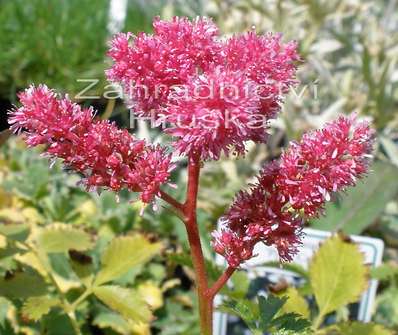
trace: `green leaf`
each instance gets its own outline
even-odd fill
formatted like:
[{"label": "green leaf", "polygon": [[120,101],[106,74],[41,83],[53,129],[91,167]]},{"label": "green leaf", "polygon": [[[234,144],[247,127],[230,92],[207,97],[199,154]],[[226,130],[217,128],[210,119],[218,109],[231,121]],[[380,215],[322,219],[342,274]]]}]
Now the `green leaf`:
[{"label": "green leaf", "polygon": [[43,262],[47,263],[49,267],[49,272],[51,272],[60,290],[65,293],[72,289],[81,288],[81,282],[77,278],[65,253],[51,253],[47,255],[47,259],[42,258]]},{"label": "green leaf", "polygon": [[276,329],[281,330],[299,332],[303,331],[311,326],[311,322],[300,315],[295,313],[287,313],[275,319],[271,322],[272,326],[278,328]]},{"label": "green leaf", "polygon": [[48,253],[55,253],[66,252],[71,249],[79,251],[83,251],[91,248],[93,244],[91,240],[91,236],[87,233],[81,230],[72,227],[72,226],[64,224],[60,224],[56,224],[50,225],[40,230],[37,237],[37,242],[42,249],[43,250]]},{"label": "green leaf", "polygon": [[41,296],[37,297],[32,297],[27,299],[24,304],[22,308],[22,313],[30,319],[34,321],[38,321],[42,316],[48,314],[52,308],[60,304],[60,301],[56,298],[45,296]]},{"label": "green leaf", "polygon": [[29,235],[30,231],[30,228],[28,224],[22,223],[0,223],[0,233],[9,239],[22,242],[26,240]]},{"label": "green leaf", "polygon": [[385,328],[381,325],[371,323],[349,322],[344,323],[332,326],[326,329],[322,334],[329,335],[356,335],[360,334],[361,335],[393,335],[393,333]]},{"label": "green leaf", "polygon": [[372,224],[385,208],[386,203],[394,197],[398,191],[398,168],[391,164],[383,162],[374,162],[371,169],[372,171],[367,178],[357,184],[356,187],[350,189],[335,202],[331,202],[326,205],[326,215],[319,219],[311,222],[313,228],[329,231],[334,231],[341,230],[347,234],[359,234]]},{"label": "green leaf", "polygon": [[87,287],[91,286],[92,281],[94,277],[94,269],[93,262],[91,257],[85,254],[79,252],[75,250],[69,250],[69,256],[70,264],[73,270],[83,284]]},{"label": "green leaf", "polygon": [[258,296],[259,307],[260,319],[260,326],[262,330],[267,330],[272,320],[280,310],[287,301],[287,297],[278,297],[274,295],[270,294],[266,297]]},{"label": "green leaf", "polygon": [[110,312],[101,312],[94,318],[93,323],[95,325],[102,329],[107,328],[109,328],[118,333],[123,334],[131,334],[131,328],[129,324],[123,317],[116,313]]},{"label": "green leaf", "polygon": [[309,319],[310,317],[310,313],[308,305],[306,301],[299,293],[297,289],[293,287],[290,287],[280,295],[285,297],[288,298],[286,302],[281,309],[282,314],[283,313],[295,313],[302,316],[303,317]]},{"label": "green leaf", "polygon": [[101,261],[102,265],[101,269],[96,278],[94,284],[99,286],[100,285],[118,278],[127,272],[132,268],[138,265],[145,263],[161,250],[161,243],[151,243],[141,235],[134,236],[118,237],[112,240],[102,256]]},{"label": "green leaf", "polygon": [[38,275],[34,273],[21,272],[17,272],[6,276],[5,278],[0,278],[0,296],[4,296],[10,298],[26,298],[34,296],[40,296],[45,294],[47,290],[46,285],[43,279]]},{"label": "green leaf", "polygon": [[259,314],[258,307],[256,304],[246,299],[242,299],[236,300],[231,299],[224,302],[219,308],[220,311],[226,313],[237,316],[243,320],[246,324],[253,332],[257,330],[257,323]]},{"label": "green leaf", "polygon": [[325,241],[321,246],[314,256],[310,264],[310,279],[313,290],[320,312],[320,317],[325,315],[359,299],[360,294],[366,289],[368,273],[368,269],[364,264],[364,257],[355,244],[344,241],[342,235],[335,235]]},{"label": "green leaf", "polygon": [[[0,259],[8,257],[19,253],[22,254],[25,252],[26,252],[26,250],[20,249],[16,244],[11,241],[7,241],[7,239],[2,235],[0,235]],[[5,244],[2,244],[2,242],[5,242]]]},{"label": "green leaf", "polygon": [[152,316],[151,312],[148,306],[141,296],[136,292],[130,289],[119,287],[121,286],[103,286],[95,287],[93,293],[94,291],[95,296],[113,310],[117,312],[123,316],[126,320],[130,320],[134,322],[140,322],[145,323],[149,322]]}]

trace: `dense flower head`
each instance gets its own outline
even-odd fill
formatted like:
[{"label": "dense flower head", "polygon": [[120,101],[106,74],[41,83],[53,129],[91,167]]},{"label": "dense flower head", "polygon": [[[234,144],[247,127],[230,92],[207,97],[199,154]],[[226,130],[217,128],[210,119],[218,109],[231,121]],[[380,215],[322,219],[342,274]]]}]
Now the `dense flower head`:
[{"label": "dense flower head", "polygon": [[20,101],[22,106],[10,112],[9,122],[14,131],[24,130],[27,144],[32,147],[41,144],[47,144],[46,155],[55,158],[61,158],[67,166],[81,173],[84,177],[83,182],[90,189],[103,187],[118,191],[123,188],[127,188],[132,191],[140,191],[142,202],[151,202],[160,190],[160,186],[168,181],[170,172],[172,168],[171,157],[164,149],[146,144],[145,141],[135,139],[127,130],[118,129],[115,124],[105,121],[94,121],[94,111],[90,108],[82,108],[67,98],[58,98],[56,93],[45,86],[41,85],[37,87],[32,86],[19,94]]},{"label": "dense flower head", "polygon": [[178,139],[174,143],[179,153],[187,153],[200,152],[203,159],[211,158],[217,160],[222,152],[228,154],[231,149],[238,153],[243,153],[245,149],[243,143],[249,140],[265,139],[263,120],[256,119],[259,101],[254,91],[255,87],[254,83],[247,81],[241,73],[228,71],[221,67],[217,67],[212,71],[193,78],[188,82],[185,90],[181,90],[170,97],[170,101],[164,111],[166,120],[173,125],[166,131]]},{"label": "dense flower head", "polygon": [[367,123],[357,123],[354,117],[341,117],[336,121],[329,123],[322,129],[305,134],[300,142],[293,142],[288,150],[281,156],[280,160],[272,162],[264,167],[258,177],[256,182],[249,191],[243,191],[238,194],[233,204],[224,217],[224,223],[214,235],[213,244],[215,251],[225,257],[230,266],[237,267],[243,262],[253,257],[253,248],[259,242],[263,242],[267,245],[275,246],[282,260],[291,260],[296,251],[300,241],[302,227],[304,219],[316,217],[323,212],[325,202],[330,200],[330,193],[343,190],[349,186],[354,186],[357,179],[365,174],[368,168],[374,133]]},{"label": "dense flower head", "polygon": [[257,84],[257,93],[260,98],[261,105],[260,112],[272,119],[280,109],[280,105],[282,97],[295,82],[294,78],[296,70],[295,60],[297,62],[300,58],[297,52],[297,43],[293,41],[286,43],[282,43],[282,34],[267,34],[259,37],[253,30],[245,34],[235,36],[229,39],[226,44],[225,51],[226,62],[229,69],[233,70],[244,71],[247,78],[248,78]]},{"label": "dense flower head", "polygon": [[[188,156],[199,151],[202,159],[218,159],[221,152],[243,154],[246,141],[264,142],[267,134],[267,121],[275,116],[280,109],[281,98],[295,82],[296,62],[299,58],[296,51],[297,47],[295,42],[283,43],[281,34],[258,36],[254,31],[223,40],[218,37],[218,28],[209,19],[200,18],[190,21],[186,18],[175,17],[171,22],[155,19],[153,35],[143,33],[136,36],[129,34],[119,34],[112,41],[109,55],[113,61],[113,66],[107,72],[108,79],[122,84],[130,107],[140,116],[153,117],[158,120],[164,115],[172,130],[169,132],[177,138],[177,148],[179,153]],[[223,84],[233,84],[234,96],[220,97],[219,91]],[[192,120],[203,119],[204,114],[208,120],[213,120],[213,127],[200,125],[190,125]],[[194,94],[198,85],[207,86],[206,90],[214,93],[205,96]],[[224,114],[234,114],[236,123],[232,122],[220,126],[220,122],[231,119]],[[250,118],[252,122],[242,126],[242,120]],[[184,98],[175,95],[176,91],[184,91]],[[257,122],[252,120],[255,114]],[[184,120],[177,125],[177,120]]]},{"label": "dense flower head", "polygon": [[137,37],[130,34],[118,34],[113,40],[108,54],[114,62],[113,67],[106,72],[109,80],[122,83],[127,99],[138,115],[149,115],[151,111],[157,112],[167,101],[170,88],[175,85],[185,84],[188,78],[200,71],[204,71],[214,63],[219,61],[221,54],[221,45],[214,39],[218,34],[218,28],[207,18],[198,18],[192,22],[185,18],[175,17],[171,22],[163,21],[156,18],[154,22],[154,35],[140,33]]}]

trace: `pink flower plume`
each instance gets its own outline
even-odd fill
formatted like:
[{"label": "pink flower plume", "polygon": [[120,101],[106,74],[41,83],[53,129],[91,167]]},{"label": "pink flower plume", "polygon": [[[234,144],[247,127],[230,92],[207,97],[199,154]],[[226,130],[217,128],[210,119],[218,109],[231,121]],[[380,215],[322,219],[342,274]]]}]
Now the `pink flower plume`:
[{"label": "pink flower plume", "polygon": [[373,140],[374,133],[367,123],[357,123],[354,118],[341,117],[336,121],[329,123],[322,129],[305,134],[299,143],[293,142],[288,150],[281,157],[279,161],[273,161],[260,172],[257,182],[247,191],[241,191],[236,197],[235,201],[225,216],[225,224],[217,231],[213,233],[213,244],[215,251],[226,258],[230,266],[237,267],[243,262],[253,257],[253,248],[259,241],[276,248],[282,260],[291,260],[300,244],[302,227],[305,219],[316,217],[323,212],[325,202],[330,200],[331,193],[341,191],[350,186],[354,186],[357,179],[363,176],[367,172]]},{"label": "pink flower plume", "polygon": [[24,131],[26,142],[29,146],[47,145],[46,152],[48,156],[62,159],[65,165],[82,174],[84,183],[88,189],[103,187],[116,191],[126,188],[132,191],[141,191],[141,200],[145,202],[151,202],[160,190],[160,186],[168,181],[171,168],[171,157],[164,149],[146,144],[144,141],[135,139],[127,130],[118,129],[115,124],[105,121],[97,121],[93,119],[94,113],[91,108],[82,108],[67,98],[58,98],[56,93],[45,86],[41,85],[37,87],[32,86],[19,94],[20,101],[22,106],[10,111],[9,122],[14,131]]}]

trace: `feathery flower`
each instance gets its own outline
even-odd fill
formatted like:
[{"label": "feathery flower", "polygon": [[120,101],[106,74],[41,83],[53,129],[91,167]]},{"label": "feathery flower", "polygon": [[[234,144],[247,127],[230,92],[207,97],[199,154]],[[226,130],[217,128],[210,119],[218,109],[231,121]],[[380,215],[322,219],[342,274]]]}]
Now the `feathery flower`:
[{"label": "feathery flower", "polygon": [[343,190],[348,186],[354,186],[356,179],[361,177],[367,172],[374,134],[367,123],[357,123],[354,118],[341,117],[336,121],[329,123],[322,129],[305,134],[299,143],[293,142],[290,147],[281,157],[279,161],[273,161],[260,172],[257,182],[249,190],[238,193],[234,203],[225,215],[224,222],[219,231],[213,233],[213,246],[216,252],[224,256],[231,267],[237,267],[243,262],[253,257],[253,248],[259,242],[276,247],[282,260],[291,260],[297,250],[301,237],[301,230],[304,219],[316,217],[323,212],[325,202],[330,200],[330,193]]},{"label": "feathery flower", "polygon": [[172,124],[171,128],[165,131],[178,138],[174,144],[179,153],[188,155],[192,153],[199,153],[203,159],[218,159],[222,151],[227,155],[232,149],[237,153],[245,153],[244,142],[250,140],[265,140],[265,127],[262,120],[258,120],[259,99],[254,92],[255,84],[247,80],[241,72],[231,72],[219,66],[211,72],[207,72],[188,81],[185,89],[170,95],[169,102],[164,111],[166,120]]},{"label": "feathery flower", "polygon": [[23,106],[10,111],[9,122],[14,132],[25,130],[26,142],[29,146],[36,146],[40,144],[48,144],[46,151],[48,156],[63,159],[65,165],[81,173],[84,177],[83,183],[90,189],[104,187],[117,191],[123,188],[127,188],[132,191],[141,192],[141,200],[148,203],[159,193],[161,184],[168,182],[171,167],[171,157],[161,148],[148,145],[143,141],[135,139],[127,130],[118,129],[114,124],[107,121],[94,121],[94,111],[90,108],[82,108],[77,104],[71,102],[67,97],[58,100],[56,93],[45,86],[41,85],[37,87],[32,86],[18,95]]},{"label": "feathery flower", "polygon": [[[106,72],[111,81],[122,83],[130,107],[141,117],[153,117],[158,121],[165,121],[161,116],[165,116],[172,128],[168,132],[178,138],[176,146],[179,153],[185,155],[195,152],[200,152],[203,159],[218,159],[223,151],[227,155],[231,152],[243,154],[245,150],[244,143],[249,140],[264,142],[266,138],[267,121],[279,111],[282,97],[295,82],[294,78],[296,69],[295,63],[298,59],[296,42],[283,43],[281,34],[258,36],[254,31],[222,41],[218,37],[218,28],[207,18],[198,18],[192,22],[185,18],[175,17],[171,22],[154,19],[154,35],[143,34],[136,36],[129,34],[118,34],[113,40],[108,54],[113,60],[113,67]],[[220,91],[222,86],[228,86],[231,94],[222,97]]]},{"label": "feathery flower", "polygon": [[113,40],[108,54],[114,61],[113,67],[106,72],[108,79],[122,84],[129,104],[139,116],[149,116],[152,109],[156,114],[167,101],[171,86],[185,84],[188,78],[200,71],[205,71],[215,62],[219,62],[221,57],[221,45],[214,39],[218,34],[218,29],[209,19],[199,18],[191,22],[186,18],[175,17],[171,22],[162,21],[157,18],[154,22],[154,35],[149,35],[141,32],[137,37],[130,34],[118,34]]},{"label": "feathery flower", "polygon": [[297,53],[297,43],[293,41],[286,43],[282,43],[282,34],[270,34],[259,36],[254,31],[232,37],[227,42],[225,50],[227,67],[235,71],[244,71],[247,78],[251,80],[257,84],[257,94],[261,99],[261,113],[269,118],[273,118],[280,109],[282,95],[287,93],[290,86],[295,84],[296,61],[300,59]]}]

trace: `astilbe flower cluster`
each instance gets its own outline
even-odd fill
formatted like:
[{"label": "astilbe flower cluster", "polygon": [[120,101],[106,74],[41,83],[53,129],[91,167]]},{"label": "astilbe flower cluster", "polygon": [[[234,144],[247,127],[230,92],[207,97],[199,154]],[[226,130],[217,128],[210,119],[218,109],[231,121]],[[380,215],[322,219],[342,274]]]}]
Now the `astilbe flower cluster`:
[{"label": "astilbe flower cluster", "polygon": [[[266,138],[267,122],[279,112],[282,96],[294,82],[296,67],[297,55],[295,42],[283,43],[280,35],[272,35],[258,36],[254,31],[222,41],[218,35],[218,29],[209,19],[199,18],[192,22],[185,18],[175,18],[170,22],[155,19],[153,35],[141,33],[137,37],[130,34],[118,34],[112,42],[109,55],[114,61],[113,66],[107,72],[108,80],[122,84],[127,100],[139,116],[152,116],[156,119],[166,120],[171,127],[168,132],[176,139],[173,144],[181,155],[199,154],[203,159],[218,159],[223,151],[227,156],[230,152],[241,154],[245,153],[244,145],[246,141],[264,142]],[[231,127],[224,127],[227,122]]]},{"label": "astilbe flower cluster", "polygon": [[[283,43],[280,34],[259,36],[253,31],[224,40],[219,38],[217,28],[209,19],[201,18],[191,21],[185,18],[175,18],[170,22],[154,19],[154,34],[118,34],[111,43],[109,54],[114,63],[106,74],[111,81],[121,83],[127,96],[127,101],[138,115],[144,117],[153,116],[157,122],[167,121],[165,131],[174,138],[173,144],[178,154],[189,156],[191,177],[199,174],[200,160],[219,159],[221,154],[244,154],[246,141],[264,142],[266,138],[268,121],[276,116],[283,96],[295,82],[296,63],[299,59],[296,42]],[[366,123],[359,123],[353,118],[340,117],[337,121],[327,124],[324,129],[306,134],[299,143],[293,142],[280,159],[267,164],[248,190],[239,192],[233,204],[223,218],[223,224],[213,235],[214,250],[226,258],[231,268],[235,268],[253,256],[254,246],[259,242],[276,247],[282,260],[291,260],[300,244],[304,220],[320,215],[331,194],[352,185],[366,172],[374,134]],[[168,182],[173,165],[171,156],[165,149],[134,138],[127,130],[120,130],[111,122],[94,120],[94,110],[80,107],[66,98],[58,98],[56,93],[44,86],[32,87],[19,95],[22,106],[11,111],[9,121],[14,131],[25,130],[27,144],[31,146],[47,145],[46,152],[50,157],[61,158],[67,166],[81,173],[88,188],[106,187],[117,192],[123,188],[139,192],[143,202],[153,202],[156,196],[162,196],[160,186]],[[190,186],[186,204],[180,204],[165,193],[166,200],[180,211],[195,210],[195,187]],[[189,229],[194,221],[186,223]]]},{"label": "astilbe flower cluster", "polygon": [[49,89],[44,84],[37,87],[32,86],[19,94],[19,98],[22,106],[11,111],[9,121],[13,130],[17,132],[24,129],[27,143],[31,147],[43,144],[47,145],[46,154],[54,158],[61,158],[68,167],[81,173],[84,177],[83,182],[88,189],[99,188],[108,188],[117,192],[123,188],[141,192],[141,200],[146,203],[150,203],[160,190],[160,185],[167,182],[172,168],[171,157],[165,150],[158,146],[148,145],[142,140],[137,140],[126,130],[118,129],[115,124],[105,121],[94,120],[94,112],[92,108],[81,108],[78,104],[71,102],[68,97],[58,98],[55,92]]},{"label": "astilbe flower cluster", "polygon": [[113,67],[106,72],[109,80],[122,83],[128,100],[138,115],[149,115],[152,110],[157,111],[166,103],[172,86],[185,84],[189,78],[197,73],[198,69],[205,70],[221,58],[221,47],[214,38],[218,35],[218,29],[209,19],[199,18],[192,22],[185,18],[175,17],[172,22],[162,21],[155,17],[153,25],[154,31],[153,35],[141,33],[134,37],[131,33],[119,33],[113,40],[108,54],[114,61]]},{"label": "astilbe flower cluster", "polygon": [[275,246],[282,260],[291,260],[300,244],[302,227],[305,219],[319,216],[322,212],[326,201],[330,200],[331,193],[343,190],[349,186],[354,186],[357,179],[365,174],[367,170],[373,141],[373,132],[367,123],[359,123],[353,118],[340,117],[339,119],[326,125],[323,129],[305,134],[299,143],[293,142],[280,159],[265,166],[257,178],[257,182],[251,186],[249,190],[240,192],[225,216],[220,230],[213,233],[213,245],[216,252],[224,256],[231,267],[237,267],[243,262],[253,257],[253,248],[259,242],[263,242],[267,245]]}]

